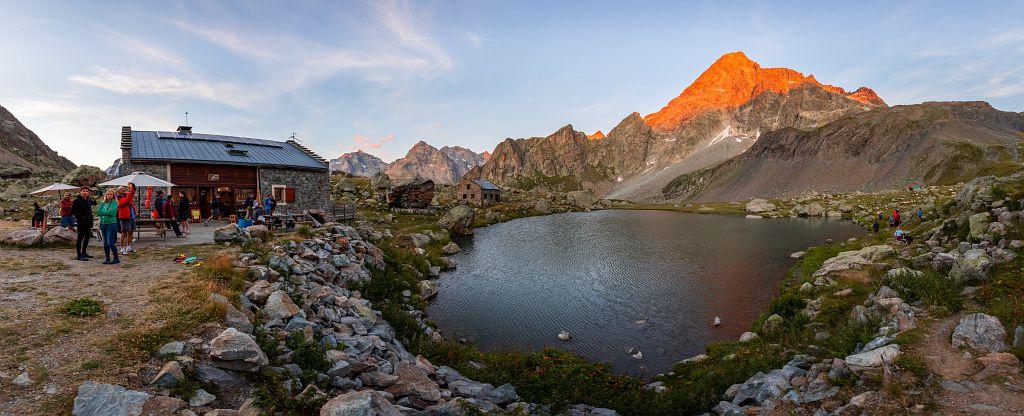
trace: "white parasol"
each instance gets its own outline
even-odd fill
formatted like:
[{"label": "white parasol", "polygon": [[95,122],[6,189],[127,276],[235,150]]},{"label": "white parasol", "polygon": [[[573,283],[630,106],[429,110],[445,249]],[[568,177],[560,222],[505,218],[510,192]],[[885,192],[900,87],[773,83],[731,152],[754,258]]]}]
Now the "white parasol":
[{"label": "white parasol", "polygon": [[77,190],[81,188],[63,183],[55,183],[50,185],[32,192],[29,194],[38,196],[55,195],[61,195],[64,191]]},{"label": "white parasol", "polygon": [[152,176],[150,175],[138,172],[133,172],[131,174],[98,184],[98,186],[126,186],[130,183],[134,183],[138,187],[174,187],[174,184]]}]

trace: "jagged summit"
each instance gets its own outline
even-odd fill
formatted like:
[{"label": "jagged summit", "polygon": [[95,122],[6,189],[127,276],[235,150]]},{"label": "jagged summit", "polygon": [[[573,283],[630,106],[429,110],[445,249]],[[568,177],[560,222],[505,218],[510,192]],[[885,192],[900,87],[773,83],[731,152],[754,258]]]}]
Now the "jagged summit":
[{"label": "jagged summit", "polygon": [[738,51],[724,54],[717,60],[680,94],[659,111],[645,116],[645,121],[653,127],[660,130],[671,130],[677,128],[684,122],[706,111],[736,108],[767,91],[783,94],[804,83],[812,84],[834,93],[843,95],[852,100],[875,106],[886,105],[872,90],[862,87],[853,93],[848,93],[842,88],[826,84],[822,84],[812,75],[806,75],[788,68],[764,68],[747,57],[743,52]]}]

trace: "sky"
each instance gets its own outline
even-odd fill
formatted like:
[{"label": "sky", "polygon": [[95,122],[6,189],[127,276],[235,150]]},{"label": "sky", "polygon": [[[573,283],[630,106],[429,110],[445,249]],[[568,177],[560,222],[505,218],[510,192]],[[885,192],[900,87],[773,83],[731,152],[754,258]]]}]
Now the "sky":
[{"label": "sky", "polygon": [[418,140],[485,151],[507,138],[546,136],[568,123],[587,133],[609,130],[630,113],[653,113],[677,95],[720,55],[740,49],[764,67],[785,66],[849,90],[868,85],[891,105],[937,100],[983,100],[1002,110],[1024,112],[1024,1],[976,2],[909,1],[823,2],[463,1],[187,1],[65,2],[0,0],[0,102],[55,150],[75,163],[106,167],[119,155],[120,126],[129,125],[138,130],[172,130],[184,123],[187,110],[193,131],[280,140],[292,135],[327,159],[359,148],[389,161],[401,157]]}]

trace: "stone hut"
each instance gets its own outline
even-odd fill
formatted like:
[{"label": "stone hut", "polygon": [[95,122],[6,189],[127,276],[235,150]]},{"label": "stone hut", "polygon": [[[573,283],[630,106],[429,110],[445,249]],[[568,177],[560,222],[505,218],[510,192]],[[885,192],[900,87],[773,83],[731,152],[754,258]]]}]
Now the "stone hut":
[{"label": "stone hut", "polygon": [[480,179],[473,179],[465,178],[456,186],[456,194],[458,199],[463,202],[475,205],[483,206],[501,202],[501,193],[500,188],[488,181]]},{"label": "stone hut", "polygon": [[175,131],[140,131],[124,125],[121,132],[122,173],[143,172],[176,184],[170,192],[184,191],[193,205],[193,210],[207,209],[215,194],[225,208],[225,215],[237,213],[251,193],[257,195],[261,200],[270,194],[274,196],[280,210],[296,212],[313,209],[327,209],[329,205],[329,174],[327,161],[294,140],[280,141],[201,133],[193,133],[191,127],[181,126]]},{"label": "stone hut", "polygon": [[393,187],[387,195],[387,201],[388,205],[394,208],[404,208],[421,209],[430,207],[435,194],[435,183],[431,180],[419,178],[415,178],[407,182]]}]

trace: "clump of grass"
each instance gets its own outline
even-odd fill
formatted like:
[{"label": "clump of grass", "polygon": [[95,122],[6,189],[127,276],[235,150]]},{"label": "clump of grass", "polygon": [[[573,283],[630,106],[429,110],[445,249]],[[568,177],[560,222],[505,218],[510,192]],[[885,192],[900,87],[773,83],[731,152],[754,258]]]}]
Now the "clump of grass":
[{"label": "clump of grass", "polygon": [[95,316],[102,312],[103,304],[98,301],[88,297],[81,297],[83,298],[74,299],[63,304],[60,309],[62,313],[69,316],[84,317],[90,317]]},{"label": "clump of grass", "polygon": [[244,242],[241,248],[242,252],[246,252],[255,254],[257,261],[263,264],[269,263],[270,253],[270,247],[265,242],[254,239]]},{"label": "clump of grass", "polygon": [[214,284],[213,291],[236,293],[244,291],[246,284],[247,271],[234,266],[231,255],[227,253],[218,253],[207,259],[198,270],[199,275],[209,280]]},{"label": "clump of grass", "polygon": [[297,227],[296,231],[297,235],[303,238],[308,238],[312,236],[313,232],[311,228],[307,225],[304,224]]},{"label": "clump of grass", "polygon": [[98,360],[90,360],[86,361],[81,364],[81,368],[84,370],[93,370],[98,368],[102,366],[102,362]]},{"label": "clump of grass", "polygon": [[900,292],[908,302],[914,302],[919,300],[929,307],[938,317],[961,311],[963,302],[960,295],[963,285],[945,277],[929,269],[924,271],[919,277],[909,273],[902,274],[892,277],[887,276],[885,280],[886,284]]}]

